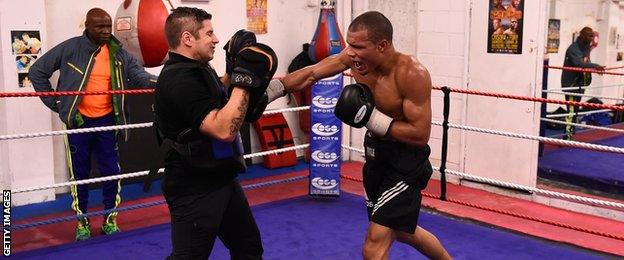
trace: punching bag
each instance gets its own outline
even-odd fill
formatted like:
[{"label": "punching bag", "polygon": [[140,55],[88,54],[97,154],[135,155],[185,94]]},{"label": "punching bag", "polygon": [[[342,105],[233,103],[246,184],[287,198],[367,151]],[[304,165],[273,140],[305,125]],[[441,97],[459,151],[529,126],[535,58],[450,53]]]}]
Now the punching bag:
[{"label": "punching bag", "polygon": [[140,64],[146,67],[156,67],[162,65],[166,59],[167,55],[168,47],[164,32],[164,25],[170,9],[172,8],[167,1],[159,0],[125,0],[119,7],[115,16],[114,36],[122,42],[125,49],[134,56],[138,60]]},{"label": "punching bag", "polygon": [[317,29],[311,42],[308,51],[309,58],[316,63],[317,62],[331,55],[339,53],[343,49],[345,48],[345,43],[337,23],[335,9],[336,0],[323,0],[321,3],[321,8],[317,25]]}]

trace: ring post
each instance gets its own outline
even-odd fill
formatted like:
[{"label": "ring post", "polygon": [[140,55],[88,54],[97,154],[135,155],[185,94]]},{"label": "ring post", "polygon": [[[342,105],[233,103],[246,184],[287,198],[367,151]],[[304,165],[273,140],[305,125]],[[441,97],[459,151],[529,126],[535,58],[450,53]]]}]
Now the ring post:
[{"label": "ring post", "polygon": [[[547,98],[548,94],[546,91],[548,88],[549,59],[546,55],[543,62],[544,64],[542,82],[542,86],[541,97],[545,99]],[[547,103],[542,102],[540,106],[541,106],[540,111],[540,118],[546,118],[547,112]],[[545,131],[546,133],[546,123],[540,120],[540,124],[539,133],[540,136],[546,136]],[[540,141],[538,148],[538,158],[543,155],[544,144]]]},{"label": "ring post", "polygon": [[448,122],[450,106],[450,89],[445,85],[442,89],[444,94],[443,123],[442,125],[443,129],[442,145],[441,154],[441,162],[439,172],[440,170],[441,176],[440,182],[441,188],[440,200],[446,200],[446,173],[445,173],[448,149],[448,131],[449,129]]}]

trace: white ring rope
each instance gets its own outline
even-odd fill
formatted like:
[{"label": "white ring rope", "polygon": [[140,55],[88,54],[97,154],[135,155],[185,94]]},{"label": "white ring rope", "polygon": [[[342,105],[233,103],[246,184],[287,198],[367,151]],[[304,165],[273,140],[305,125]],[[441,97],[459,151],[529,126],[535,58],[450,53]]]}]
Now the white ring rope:
[{"label": "white ring rope", "polygon": [[[21,188],[14,190],[13,193],[19,193],[50,189],[63,187],[68,186],[88,184],[114,180],[143,176],[147,175],[150,171],[142,171],[138,172],[130,173],[101,177],[67,182],[54,184],[45,186]],[[164,172],[163,167],[157,171],[160,173]]]},{"label": "white ring rope", "polygon": [[[574,195],[551,191],[499,181],[467,174],[461,172],[450,170],[446,170],[446,172],[463,178],[485,183],[517,189],[544,195],[598,205],[624,209],[624,204],[620,203],[601,200]],[[142,171],[138,172],[88,179],[77,181],[73,181],[45,186],[17,189],[12,192],[19,193],[42,190],[63,187],[67,186],[87,184],[122,179],[147,175],[150,171]],[[307,148],[310,144],[304,144],[296,146],[250,154],[244,155],[244,159],[288,151]],[[344,145],[341,146],[346,149],[364,154],[364,150]],[[160,173],[165,172],[162,168],[157,171]],[[435,171],[439,171],[439,167],[433,167]]]},{"label": "white ring rope", "polygon": [[[568,146],[618,153],[624,153],[624,149],[620,148],[601,145],[590,144],[581,142],[564,140],[535,136],[498,131],[467,126],[458,125],[450,123],[449,127],[477,132],[485,133],[504,136],[534,140]],[[34,187],[18,189],[14,192],[17,193],[55,188],[73,185],[77,185],[86,184],[140,176],[147,175],[149,171],[141,171],[143,172],[138,172],[112,176],[102,177],[84,180],[62,183],[39,187]],[[307,148],[310,144],[303,144],[301,145],[279,149],[244,155],[245,159],[294,150]],[[100,131],[107,127],[78,129],[75,130]],[[363,151],[355,148],[346,148],[358,152],[363,153]],[[441,126],[443,123],[434,121],[432,124]],[[144,123],[142,127],[151,126],[151,123]],[[114,128],[119,126],[113,126],[108,128]],[[164,169],[160,169],[159,172],[163,170]]]},{"label": "white ring rope", "polygon": [[[445,172],[454,175],[467,179],[479,182],[521,190],[549,196],[571,200],[598,205],[624,209],[624,204],[615,202],[607,201],[591,198],[580,196],[557,192],[521,185],[506,182],[485,178],[447,169]],[[439,171],[439,167],[433,167],[435,171]]]},{"label": "white ring rope", "polygon": [[24,134],[2,135],[0,137],[0,141],[3,140],[30,138],[37,137],[54,136],[72,134],[108,131],[117,130],[152,127],[153,123],[149,121],[148,123],[128,124],[124,125],[110,126],[100,127],[86,128],[65,130],[46,132]]},{"label": "white ring rope", "polygon": [[[110,176],[87,179],[76,181],[72,181],[44,186],[34,187],[20,188],[13,191],[13,193],[20,193],[27,192],[50,189],[63,187],[77,185],[89,184],[102,182],[121,179],[128,178],[143,176],[148,175],[149,171],[141,171],[139,172],[129,173]],[[245,160],[246,159],[263,156],[271,154],[276,154],[293,150],[304,149],[309,147],[309,143],[295,146],[278,149],[255,153],[247,154],[243,156]],[[164,168],[161,168],[157,171],[160,173],[164,173]]]},{"label": "white ring rope", "polygon": [[576,87],[572,87],[554,88],[550,88],[547,90],[570,90],[589,89],[597,89],[604,88],[617,87],[624,86],[624,84],[619,83],[621,84],[616,84],[597,86],[592,86]]},{"label": "white ring rope", "polygon": [[611,128],[607,127],[596,126],[592,125],[582,124],[567,122],[545,118],[541,118],[541,121],[565,125],[569,125],[586,128],[591,129],[601,130],[613,132],[624,133],[624,129]]},{"label": "white ring rope", "polygon": [[[570,141],[564,140],[545,137],[513,133],[499,131],[488,129],[460,125],[449,123],[449,127],[459,129],[483,133],[517,138],[526,139],[549,143],[572,147],[575,147],[608,152],[619,153],[624,154],[624,148],[593,144],[575,141]],[[435,121],[431,123],[434,125],[442,126],[442,122]]]},{"label": "white ring rope", "polygon": [[342,148],[356,152],[361,153],[363,156],[364,154],[365,153],[363,149],[360,149],[346,145],[342,145]]},{"label": "white ring rope", "polygon": [[302,106],[298,107],[288,108],[280,109],[276,109],[266,110],[263,114],[263,115],[274,114],[285,112],[295,112],[299,111],[308,110],[310,109],[310,106]]},{"label": "white ring rope", "polygon": [[[608,112],[612,112],[612,110],[608,109],[603,109],[599,110],[594,110],[581,112],[573,113],[571,114],[578,115],[587,115],[599,113]],[[559,114],[554,114],[546,115],[547,118],[554,118],[565,117],[570,116],[571,113],[563,113]]]},{"label": "white ring rope", "polygon": [[558,91],[548,90],[543,90],[542,92],[546,93],[557,94],[562,94],[571,96],[584,97],[591,97],[603,99],[612,100],[623,101],[624,99],[624,98],[611,97],[607,96],[594,95],[586,94],[574,93]]},{"label": "white ring rope", "polygon": [[[128,129],[145,128],[154,126],[152,122],[142,123],[121,125],[100,127],[86,128],[46,132],[23,134],[0,135],[0,141],[5,140],[19,139],[39,137],[52,136],[56,136],[70,134],[86,133]],[[310,106],[303,106],[299,107],[280,109],[275,109],[267,110],[262,114],[275,114],[285,112],[292,112],[306,110],[310,109]]]},{"label": "white ring rope", "polygon": [[[616,208],[624,209],[624,204],[615,202],[607,201],[591,198],[580,196],[557,192],[545,190],[537,188],[505,182],[487,178],[481,177],[460,172],[447,169],[444,172],[454,175],[467,179],[483,183],[506,187],[530,192],[549,196],[554,197],[572,200],[597,205],[606,206]],[[363,150],[345,145],[341,146],[346,149],[364,154]],[[439,167],[432,166],[432,168],[437,171],[439,171]]]}]

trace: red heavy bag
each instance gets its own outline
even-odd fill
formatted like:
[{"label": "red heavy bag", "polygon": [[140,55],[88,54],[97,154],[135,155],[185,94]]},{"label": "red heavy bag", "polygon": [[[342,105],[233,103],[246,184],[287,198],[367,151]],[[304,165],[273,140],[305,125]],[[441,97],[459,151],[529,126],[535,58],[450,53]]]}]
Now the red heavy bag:
[{"label": "red heavy bag", "polygon": [[[256,132],[263,151],[271,150],[294,146],[292,134],[284,117],[281,113],[277,114],[263,115],[260,119],[253,123],[254,128]],[[289,151],[276,154],[273,154],[264,156],[264,167],[271,169],[296,165],[296,151]]]},{"label": "red heavy bag", "polygon": [[319,16],[317,28],[308,50],[309,57],[312,61],[317,62],[331,55],[336,54],[345,48],[345,43],[337,23],[335,9],[335,0],[323,0],[321,3],[321,10]]},{"label": "red heavy bag", "polygon": [[167,58],[168,46],[164,32],[164,24],[171,8],[169,1],[157,0],[125,0],[119,7],[115,16],[114,34],[122,43],[125,49],[134,56],[138,60],[140,64],[146,67],[156,67],[162,65]]}]

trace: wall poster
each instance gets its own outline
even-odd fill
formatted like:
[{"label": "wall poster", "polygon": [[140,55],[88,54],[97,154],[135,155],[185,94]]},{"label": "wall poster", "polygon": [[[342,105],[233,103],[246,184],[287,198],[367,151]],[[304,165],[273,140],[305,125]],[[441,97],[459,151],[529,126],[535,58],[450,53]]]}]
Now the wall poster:
[{"label": "wall poster", "polygon": [[246,0],[247,25],[247,30],[254,32],[256,34],[266,34],[268,30],[267,27],[267,0]]},{"label": "wall poster", "polygon": [[547,44],[547,53],[558,53],[558,51],[560,43],[560,20],[558,19],[549,19],[548,25]]},{"label": "wall poster", "polygon": [[488,40],[487,53],[522,54],[523,14],[524,0],[489,0],[490,2],[488,16]]}]

